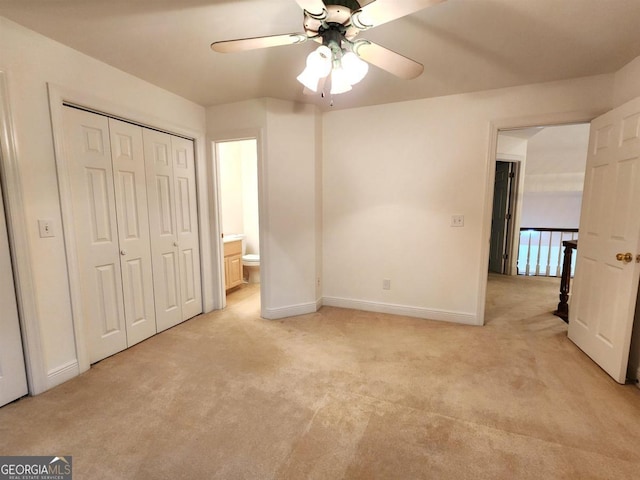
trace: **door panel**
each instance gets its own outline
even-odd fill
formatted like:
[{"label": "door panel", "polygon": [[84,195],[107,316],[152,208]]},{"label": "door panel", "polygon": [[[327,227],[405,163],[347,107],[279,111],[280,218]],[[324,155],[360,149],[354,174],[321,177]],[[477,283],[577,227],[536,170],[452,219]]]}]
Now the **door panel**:
[{"label": "door panel", "polygon": [[68,158],[73,210],[73,222],[76,241],[81,293],[80,304],[82,319],[87,325],[86,329],[90,362],[93,363],[126,348],[127,342],[117,224],[108,118],[65,106],[63,113],[65,140],[65,148]]},{"label": "door panel", "polygon": [[118,229],[127,338],[127,346],[131,346],[151,336],[156,333],[156,326],[150,240],[143,144],[141,127],[108,118],[115,184],[115,195]]},{"label": "door panel", "polygon": [[489,271],[502,274],[504,270],[506,247],[507,223],[507,217],[509,210],[510,177],[511,167],[509,163],[498,161],[496,165],[492,220],[492,226],[490,244],[490,248]]},{"label": "door panel", "polygon": [[9,247],[1,188],[0,191],[0,286],[0,308],[2,313],[0,317],[0,406],[4,405],[27,394],[27,387],[26,374],[21,339],[18,312]]},{"label": "door panel", "polygon": [[[569,338],[575,343],[619,383],[624,383],[640,275],[640,265],[635,260],[640,251],[640,218],[635,209],[640,203],[640,97],[592,121],[580,226],[581,231],[570,313]],[[616,254],[632,253],[632,262],[618,261]]]},{"label": "door panel", "polygon": [[143,128],[143,135],[148,201],[150,215],[149,219],[155,298],[157,329],[161,331],[182,322],[180,280],[180,271],[178,249],[178,239],[176,233],[175,188],[172,156],[171,137],[167,134]]},{"label": "door panel", "polygon": [[173,136],[171,140],[174,163],[174,175],[177,194],[176,199],[177,225],[178,225],[177,238],[180,254],[182,317],[182,321],[202,313],[199,243],[198,219],[196,191],[194,152],[194,146],[192,141]]}]

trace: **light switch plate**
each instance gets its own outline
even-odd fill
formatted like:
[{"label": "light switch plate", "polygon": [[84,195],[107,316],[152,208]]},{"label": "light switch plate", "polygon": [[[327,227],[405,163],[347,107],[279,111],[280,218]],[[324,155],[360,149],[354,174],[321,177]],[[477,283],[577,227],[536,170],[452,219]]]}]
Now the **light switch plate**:
[{"label": "light switch plate", "polygon": [[451,226],[454,227],[463,227],[464,225],[464,215],[452,215],[451,220]]},{"label": "light switch plate", "polygon": [[53,220],[46,220],[40,219],[39,221],[38,219],[39,234],[41,238],[55,237],[55,233],[53,227]]}]

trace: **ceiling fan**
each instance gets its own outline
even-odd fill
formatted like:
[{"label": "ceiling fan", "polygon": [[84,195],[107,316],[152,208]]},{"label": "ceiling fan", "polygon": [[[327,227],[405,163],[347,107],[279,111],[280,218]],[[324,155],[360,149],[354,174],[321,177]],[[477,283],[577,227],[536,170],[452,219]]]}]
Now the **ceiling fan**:
[{"label": "ceiling fan", "polygon": [[326,79],[331,78],[331,95],[347,92],[368,73],[368,62],[400,78],[411,79],[418,77],[424,71],[424,65],[368,40],[355,38],[360,32],[416,12],[445,0],[375,0],[361,7],[359,2],[355,0],[295,0],[304,11],[304,32],[213,42],[210,46],[215,52],[230,53],[291,44],[299,44],[311,39],[322,44],[307,57],[306,69],[296,78],[305,86],[305,93],[314,93],[323,88]]}]

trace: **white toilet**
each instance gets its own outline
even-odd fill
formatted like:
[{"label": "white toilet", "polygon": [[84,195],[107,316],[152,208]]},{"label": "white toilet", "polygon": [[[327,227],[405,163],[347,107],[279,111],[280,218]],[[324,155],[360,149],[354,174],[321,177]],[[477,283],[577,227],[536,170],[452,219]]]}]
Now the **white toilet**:
[{"label": "white toilet", "polygon": [[242,259],[244,278],[250,283],[260,283],[260,259],[259,254],[246,254],[246,245],[243,239],[243,254]]}]

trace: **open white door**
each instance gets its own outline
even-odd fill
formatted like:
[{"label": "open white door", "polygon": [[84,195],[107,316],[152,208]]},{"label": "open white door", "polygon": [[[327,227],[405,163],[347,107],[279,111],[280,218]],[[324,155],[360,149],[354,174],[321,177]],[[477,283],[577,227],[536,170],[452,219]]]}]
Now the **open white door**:
[{"label": "open white door", "polygon": [[569,322],[569,338],[619,383],[625,382],[631,336],[640,275],[640,215],[636,207],[640,204],[640,97],[597,118],[592,121],[581,214],[579,243]]},{"label": "open white door", "polygon": [[27,394],[27,387],[25,367],[22,347],[16,299],[5,219],[4,209],[2,201],[2,193],[0,189],[0,286],[0,349],[0,406],[1,406]]}]

